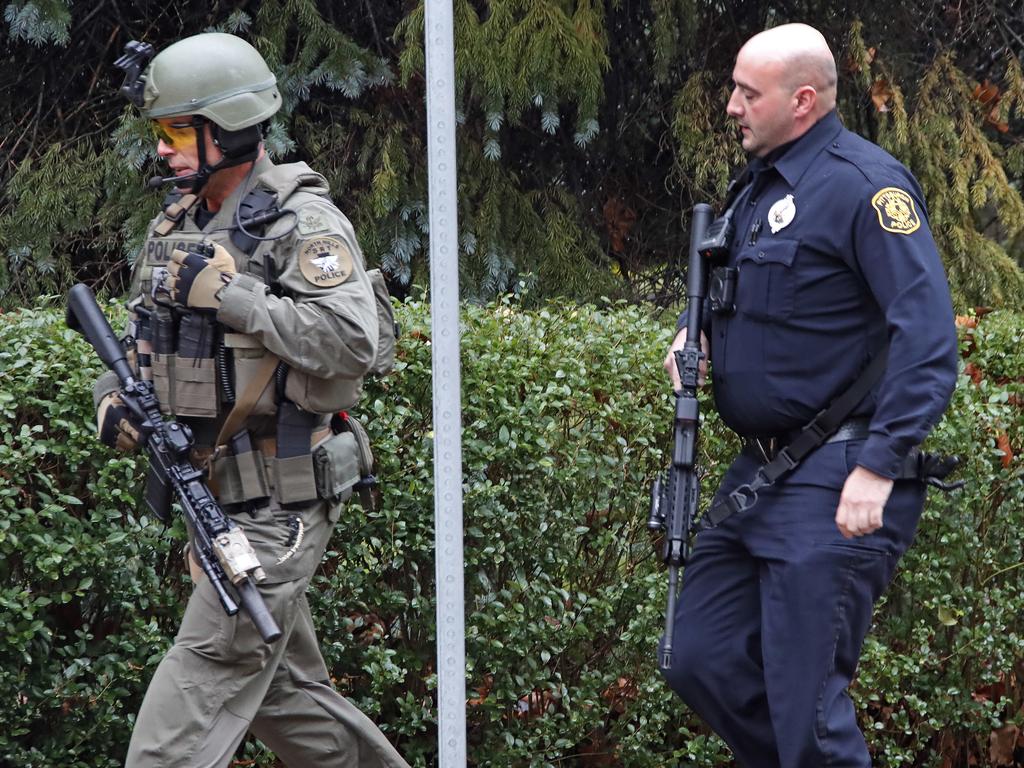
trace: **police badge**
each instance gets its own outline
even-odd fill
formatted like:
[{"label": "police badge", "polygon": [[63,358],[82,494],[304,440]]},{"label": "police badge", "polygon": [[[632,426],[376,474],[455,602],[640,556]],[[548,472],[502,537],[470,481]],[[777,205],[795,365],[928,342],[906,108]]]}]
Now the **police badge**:
[{"label": "police badge", "polygon": [[793,195],[788,193],[785,197],[775,202],[771,207],[768,213],[768,222],[772,233],[774,234],[789,225],[794,219],[796,212],[796,208]]}]

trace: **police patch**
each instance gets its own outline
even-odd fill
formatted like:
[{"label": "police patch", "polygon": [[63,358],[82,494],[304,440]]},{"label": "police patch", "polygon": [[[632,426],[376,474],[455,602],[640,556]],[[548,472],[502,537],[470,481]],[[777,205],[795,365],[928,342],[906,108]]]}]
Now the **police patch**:
[{"label": "police patch", "polygon": [[920,227],[920,219],[916,211],[913,200],[909,194],[901,189],[893,187],[887,187],[878,191],[873,197],[871,202],[877,213],[881,227],[887,231],[899,234],[909,235]]},{"label": "police patch", "polygon": [[319,287],[333,287],[346,281],[353,271],[353,260],[350,251],[339,239],[332,237],[322,237],[308,240],[303,243],[299,255],[300,270],[307,281]]}]

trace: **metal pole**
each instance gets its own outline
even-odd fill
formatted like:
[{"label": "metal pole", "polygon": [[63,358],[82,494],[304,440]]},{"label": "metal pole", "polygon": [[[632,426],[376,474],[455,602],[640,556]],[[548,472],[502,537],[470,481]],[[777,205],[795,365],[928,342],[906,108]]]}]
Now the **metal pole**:
[{"label": "metal pole", "polygon": [[466,764],[466,700],[464,626],[464,566],[463,551],[458,246],[455,127],[453,6],[451,0],[425,0],[425,31],[427,99],[427,122],[434,441],[435,550],[437,601],[438,740],[440,768],[464,768]]}]

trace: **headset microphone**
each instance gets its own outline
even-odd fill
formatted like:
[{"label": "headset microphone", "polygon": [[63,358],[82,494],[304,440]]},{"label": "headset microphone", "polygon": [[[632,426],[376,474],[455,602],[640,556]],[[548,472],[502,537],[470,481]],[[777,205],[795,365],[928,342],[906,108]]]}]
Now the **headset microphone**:
[{"label": "headset microphone", "polygon": [[156,189],[166,184],[172,183],[176,183],[181,186],[186,186],[198,177],[198,174],[191,174],[183,176],[169,176],[165,177],[159,176],[154,176],[147,180],[147,187],[151,189]]}]

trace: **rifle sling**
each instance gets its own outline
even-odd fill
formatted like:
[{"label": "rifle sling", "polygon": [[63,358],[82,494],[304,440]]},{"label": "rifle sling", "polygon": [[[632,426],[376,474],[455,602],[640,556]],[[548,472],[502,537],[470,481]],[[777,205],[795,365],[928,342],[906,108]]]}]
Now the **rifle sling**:
[{"label": "rifle sling", "polygon": [[238,398],[221,427],[214,444],[214,456],[240,429],[272,379],[280,359],[268,351],[262,359],[252,378],[245,389]]},{"label": "rifle sling", "polygon": [[881,378],[886,368],[888,353],[887,343],[872,360],[849,388],[825,409],[821,411],[800,431],[799,435],[766,464],[760,467],[752,480],[726,495],[710,506],[697,524],[701,531],[715,527],[733,514],[748,508],[756,502],[758,491],[770,486],[797,467],[809,454],[822,445],[834,434]]}]

